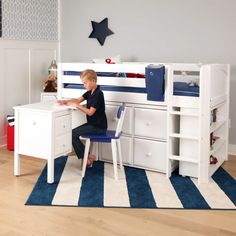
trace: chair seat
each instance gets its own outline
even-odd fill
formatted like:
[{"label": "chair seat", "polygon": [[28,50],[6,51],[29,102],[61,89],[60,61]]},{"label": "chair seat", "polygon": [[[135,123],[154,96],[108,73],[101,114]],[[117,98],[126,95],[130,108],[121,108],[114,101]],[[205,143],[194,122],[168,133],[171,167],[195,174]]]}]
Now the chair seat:
[{"label": "chair seat", "polygon": [[121,134],[121,133],[117,136],[115,136],[116,132],[117,131],[112,130],[108,130],[107,129],[106,134],[97,134],[99,135],[91,134],[81,135],[81,138],[86,138],[90,139],[91,142],[102,142],[111,143],[111,140],[114,139],[119,139]]}]

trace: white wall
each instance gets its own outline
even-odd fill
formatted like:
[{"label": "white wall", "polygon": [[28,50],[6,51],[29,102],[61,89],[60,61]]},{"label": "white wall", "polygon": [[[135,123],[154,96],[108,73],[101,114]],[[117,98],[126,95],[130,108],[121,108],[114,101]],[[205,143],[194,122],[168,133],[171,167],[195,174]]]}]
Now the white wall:
[{"label": "white wall", "polygon": [[[231,99],[230,112],[231,126],[229,139],[231,144],[236,144],[236,113],[233,109],[236,98],[236,16],[235,12],[236,6],[236,0],[130,0],[126,1],[122,0],[118,1],[102,0],[61,0],[61,61],[67,62],[86,61],[90,61],[94,58],[113,56],[120,54],[124,61],[190,62],[217,63],[230,63],[232,67],[231,76]],[[115,33],[106,38],[105,44],[101,47],[96,39],[87,38],[92,31],[91,21],[99,22],[106,17],[108,17],[108,26]]]},{"label": "white wall", "polygon": [[40,94],[43,89],[43,83],[47,78],[49,65],[53,59],[57,59],[58,55],[58,4],[59,0],[2,0],[2,38],[0,38],[0,146],[6,144],[6,116],[14,114],[12,107],[19,104],[26,104],[40,101]]},{"label": "white wall", "polygon": [[6,116],[14,114],[12,107],[19,104],[25,104],[40,101],[40,97],[43,87],[43,82],[47,79],[48,69],[52,59],[57,58],[57,42],[28,41],[4,40],[0,39],[0,44],[0,146],[6,144]]}]

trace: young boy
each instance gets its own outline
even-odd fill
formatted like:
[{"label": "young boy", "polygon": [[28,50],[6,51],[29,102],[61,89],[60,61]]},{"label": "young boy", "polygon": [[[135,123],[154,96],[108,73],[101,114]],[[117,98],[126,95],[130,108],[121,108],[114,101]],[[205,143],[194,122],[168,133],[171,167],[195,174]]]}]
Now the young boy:
[{"label": "young boy", "polygon": [[[105,134],[107,129],[107,118],[105,112],[105,104],[103,92],[100,89],[99,85],[97,85],[97,73],[93,70],[87,69],[81,73],[80,77],[83,83],[85,88],[87,91],[80,97],[76,99],[66,100],[58,100],[59,104],[67,105],[75,107],[85,113],[87,117],[87,123],[77,127],[72,130],[72,144],[75,152],[79,159],[84,158],[84,150],[85,148],[79,137],[83,134]],[[95,159],[94,155],[89,154],[88,158],[87,167],[91,167]],[[85,100],[87,100],[87,104],[85,108],[85,106],[79,104]]]}]

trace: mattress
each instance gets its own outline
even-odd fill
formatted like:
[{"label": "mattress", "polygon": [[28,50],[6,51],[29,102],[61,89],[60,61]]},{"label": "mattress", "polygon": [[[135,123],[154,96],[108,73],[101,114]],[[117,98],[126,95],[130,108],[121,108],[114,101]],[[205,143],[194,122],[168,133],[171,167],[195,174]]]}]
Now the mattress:
[{"label": "mattress", "polygon": [[188,96],[199,97],[199,86],[195,83],[178,82],[174,82],[174,90],[173,94],[179,96]]}]

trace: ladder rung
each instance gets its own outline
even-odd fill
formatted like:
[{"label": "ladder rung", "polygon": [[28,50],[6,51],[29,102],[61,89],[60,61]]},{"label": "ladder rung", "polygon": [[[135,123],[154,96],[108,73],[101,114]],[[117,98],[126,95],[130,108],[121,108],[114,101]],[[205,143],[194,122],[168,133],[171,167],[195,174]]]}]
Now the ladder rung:
[{"label": "ladder rung", "polygon": [[169,114],[174,115],[179,115],[188,116],[199,117],[199,114],[197,113],[184,112],[178,111],[170,111]]},{"label": "ladder rung", "polygon": [[198,160],[194,159],[191,157],[181,156],[173,155],[169,157],[169,159],[174,160],[182,161],[194,163],[198,163]]}]

